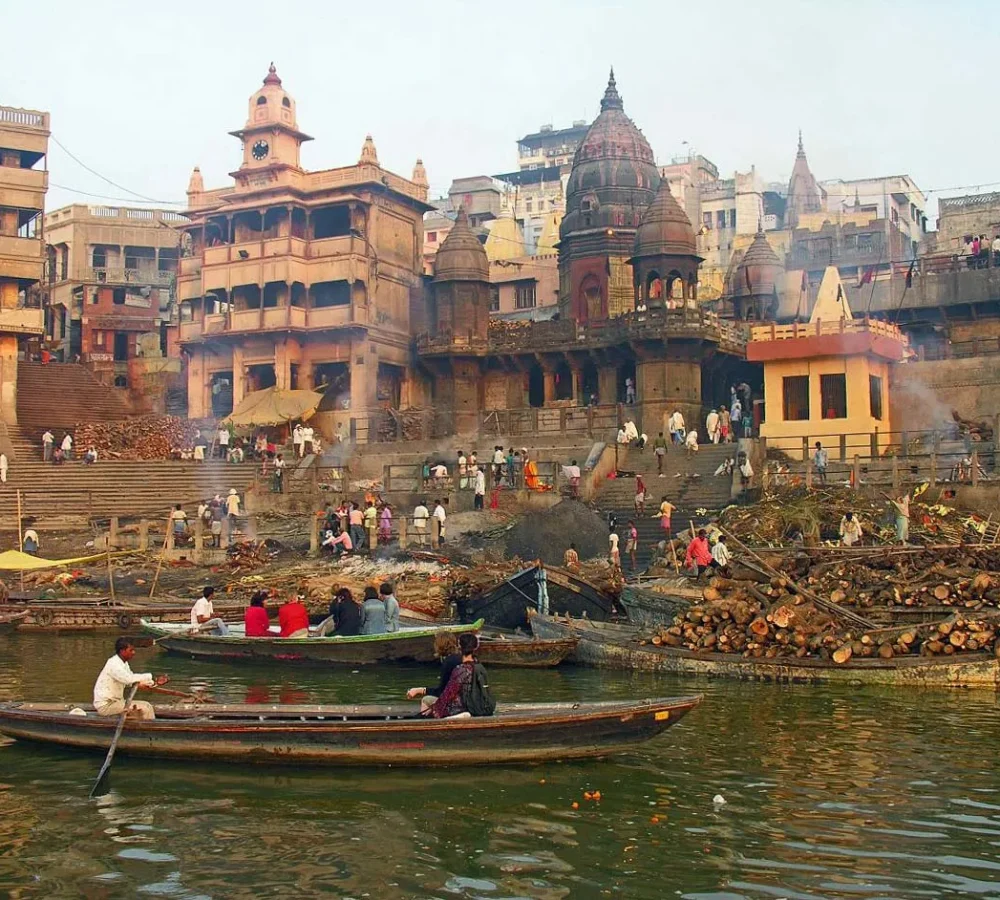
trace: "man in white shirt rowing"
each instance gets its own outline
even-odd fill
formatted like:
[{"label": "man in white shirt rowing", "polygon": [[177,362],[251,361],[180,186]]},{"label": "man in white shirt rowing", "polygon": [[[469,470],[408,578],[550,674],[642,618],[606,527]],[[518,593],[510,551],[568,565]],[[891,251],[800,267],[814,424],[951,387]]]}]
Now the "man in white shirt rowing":
[{"label": "man in white shirt rowing", "polygon": [[[125,690],[135,683],[144,688],[151,688],[165,683],[168,679],[164,674],[156,677],[149,673],[132,673],[129,662],[136,652],[128,638],[119,637],[115,644],[115,654],[107,660],[94,686],[93,703],[97,715],[111,717],[121,715],[125,710]],[[130,704],[127,715],[131,718],[150,720],[155,719],[155,713],[151,703],[133,700]]]}]

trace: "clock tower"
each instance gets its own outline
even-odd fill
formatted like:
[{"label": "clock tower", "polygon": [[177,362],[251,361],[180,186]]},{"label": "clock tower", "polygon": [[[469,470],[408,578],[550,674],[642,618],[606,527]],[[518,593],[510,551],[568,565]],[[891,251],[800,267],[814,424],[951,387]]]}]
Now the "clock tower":
[{"label": "clock tower", "polygon": [[295,102],[284,89],[272,61],[261,88],[250,97],[247,122],[243,128],[229,133],[241,139],[243,146],[243,160],[239,170],[230,174],[240,182],[251,171],[264,169],[273,170],[284,168],[300,169],[300,148],[302,143],[313,138],[298,130],[297,124]]}]

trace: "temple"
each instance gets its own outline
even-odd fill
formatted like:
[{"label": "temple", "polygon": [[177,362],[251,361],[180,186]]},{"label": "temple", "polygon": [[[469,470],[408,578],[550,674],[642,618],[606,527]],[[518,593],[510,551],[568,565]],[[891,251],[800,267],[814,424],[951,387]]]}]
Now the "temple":
[{"label": "temple", "polygon": [[[558,230],[559,316],[551,321],[525,322],[489,321],[489,260],[463,212],[436,254],[432,287],[427,298],[426,331],[417,338],[418,361],[431,380],[429,391],[437,408],[452,412],[451,432],[475,431],[488,415],[551,408],[581,414],[584,407],[611,406],[626,400],[626,380],[634,380],[637,401],[627,414],[651,433],[662,429],[665,417],[676,409],[699,422],[703,406],[724,403],[733,380],[752,377],[745,361],[745,327],[698,306],[698,256],[692,224],[660,176],[650,144],[625,112],[612,71],[598,115],[577,148],[568,180],[565,215]],[[759,295],[765,288],[754,281],[753,290]]]}]

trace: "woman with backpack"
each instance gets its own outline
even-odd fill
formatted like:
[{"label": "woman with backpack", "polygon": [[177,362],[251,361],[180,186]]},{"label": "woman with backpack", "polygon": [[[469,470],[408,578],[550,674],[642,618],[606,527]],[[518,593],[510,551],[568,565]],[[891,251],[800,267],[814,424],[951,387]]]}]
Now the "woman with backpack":
[{"label": "woman with backpack", "polygon": [[476,635],[466,632],[459,635],[459,646],[462,657],[460,664],[455,667],[444,690],[432,706],[422,711],[422,715],[438,718],[449,718],[493,715],[495,708],[495,702],[491,696],[485,670],[481,664],[476,661],[475,652],[480,644]]}]

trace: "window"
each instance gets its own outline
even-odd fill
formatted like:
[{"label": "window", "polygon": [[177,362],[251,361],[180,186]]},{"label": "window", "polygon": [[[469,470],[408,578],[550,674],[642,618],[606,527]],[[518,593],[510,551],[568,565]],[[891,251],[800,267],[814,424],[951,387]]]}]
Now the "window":
[{"label": "window", "polygon": [[126,297],[126,293],[124,288],[117,288],[113,290],[112,300],[114,305],[125,305]]},{"label": "window", "polygon": [[99,330],[93,332],[93,342],[95,346],[100,347],[104,347],[104,332]]},{"label": "window", "polygon": [[532,198],[528,197],[525,201],[525,208],[526,212],[530,213],[533,211],[533,207]]},{"label": "window", "polygon": [[809,420],[809,376],[789,376],[783,378],[783,420],[788,421]]},{"label": "window", "polygon": [[256,102],[258,106],[266,105],[267,101],[266,97],[262,96],[259,96]]},{"label": "window", "polygon": [[712,215],[709,211],[703,214],[703,226],[707,229],[712,229]]},{"label": "window", "polygon": [[846,375],[842,374],[820,375],[821,398],[823,419],[838,419],[847,417],[846,386]]},{"label": "window", "polygon": [[515,309],[523,309],[534,308],[536,305],[536,285],[534,281],[531,281],[516,285],[515,290]]},{"label": "window", "polygon": [[427,239],[428,243],[436,243],[438,238],[437,231],[432,231],[427,233]]},{"label": "window", "polygon": [[717,227],[720,229],[724,229],[726,226],[726,210],[720,210],[716,212]]},{"label": "window", "polygon": [[499,286],[490,286],[490,299],[489,312],[499,312],[500,308],[500,295]]},{"label": "window", "polygon": [[883,420],[883,408],[882,377],[871,375],[869,376],[870,398],[870,405],[871,415],[875,420]]},{"label": "window", "polygon": [[287,96],[282,98],[282,106],[286,108],[290,108],[291,104],[289,99]]},{"label": "window", "polygon": [[736,223],[737,212],[735,208],[730,211],[730,227],[734,229],[736,228],[737,221]]},{"label": "window", "polygon": [[874,248],[874,241],[872,232],[857,235],[858,247],[859,252],[864,253],[871,253]]}]

